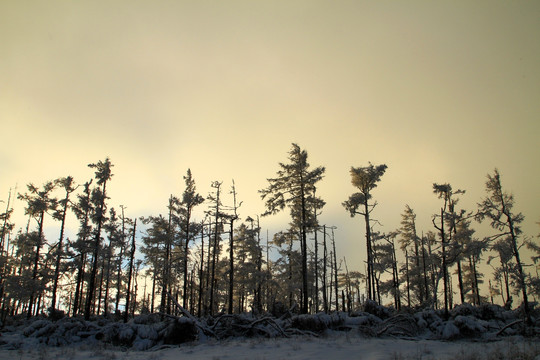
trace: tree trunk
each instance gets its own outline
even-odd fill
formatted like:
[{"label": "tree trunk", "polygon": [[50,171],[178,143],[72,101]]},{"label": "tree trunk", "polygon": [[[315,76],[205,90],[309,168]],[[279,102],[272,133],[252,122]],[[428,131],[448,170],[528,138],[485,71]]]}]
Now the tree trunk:
[{"label": "tree trunk", "polygon": [[463,277],[462,272],[461,261],[459,260],[457,261],[458,279],[460,294],[460,299],[462,304],[465,303],[465,294],[463,282]]},{"label": "tree trunk", "polygon": [[448,319],[449,315],[448,282],[448,274],[446,254],[446,247],[444,223],[444,209],[441,208],[441,223],[440,232],[442,248],[442,261],[443,279],[444,295],[445,313],[445,318]]},{"label": "tree trunk", "polygon": [[[316,225],[315,227],[314,240],[314,248],[315,252],[314,257],[315,255],[314,264],[315,285],[314,294],[314,298],[315,313],[319,313],[319,293],[318,272],[318,241],[317,236],[318,230],[318,226]],[[316,209],[315,211],[315,225],[316,223],[317,225],[316,215]]]},{"label": "tree trunk", "polygon": [[375,289],[373,267],[373,254],[371,244],[371,232],[369,214],[369,209],[368,204],[366,199],[364,206],[364,215],[366,231],[367,260],[368,269],[367,267],[368,274],[367,275],[368,299],[375,300]]},{"label": "tree trunk", "polygon": [[[118,313],[119,309],[119,305],[121,296],[121,282],[122,270],[122,266],[124,247],[126,246],[125,241],[126,236],[125,233],[125,220],[124,211],[125,207],[121,205],[122,213],[122,233],[119,258],[118,260],[117,279],[117,289],[116,298],[115,313]],[[152,305],[153,308],[153,302]]]},{"label": "tree trunk", "polygon": [[336,307],[336,311],[339,311],[339,307],[338,290],[338,275],[337,258],[335,244],[335,240],[333,230],[332,231],[332,239],[334,258],[334,275],[335,287]]},{"label": "tree trunk", "polygon": [[473,255],[472,260],[472,267],[474,278],[474,284],[477,300],[477,305],[480,306],[481,304],[481,298],[479,292],[478,274],[477,272],[476,265],[476,261]]},{"label": "tree trunk", "polygon": [[228,314],[233,314],[233,308],[234,274],[234,259],[233,236],[233,225],[234,219],[231,219],[230,226],[230,231],[229,238],[230,236],[229,249],[229,261],[230,265],[229,278],[229,287],[228,310]]},{"label": "tree trunk", "polygon": [[104,314],[107,315],[108,313],[109,298],[110,272],[111,265],[112,251],[112,241],[110,238],[109,244],[109,248],[107,256],[108,256],[107,263],[105,281],[105,288],[104,307]]},{"label": "tree trunk", "polygon": [[407,293],[407,301],[409,309],[411,307],[410,288],[409,268],[409,261],[408,256],[408,252],[406,249],[405,253],[406,267],[406,275]]},{"label": "tree trunk", "polygon": [[307,315],[308,311],[308,291],[307,268],[307,223],[306,216],[307,208],[306,210],[305,187],[304,180],[301,174],[301,181],[300,186],[301,194],[300,192],[301,200],[301,210],[302,222],[301,226],[302,246],[301,245],[302,253],[302,291],[303,295],[302,306],[302,313]]},{"label": "tree trunk", "polygon": [[137,219],[135,219],[134,222],[132,238],[131,250],[129,267],[128,274],[128,281],[126,293],[126,305],[124,315],[124,320],[125,324],[128,320],[129,314],[130,299],[131,289],[131,284],[133,269],[133,265],[136,247],[136,241],[135,243],[136,233],[136,227]]},{"label": "tree trunk", "polygon": [[80,262],[78,269],[76,281],[76,287],[73,305],[73,316],[77,315],[81,305],[81,300],[83,291],[84,275],[84,271],[86,259],[86,253],[82,252],[79,256],[81,257]]},{"label": "tree trunk", "polygon": [[219,227],[218,223],[219,217],[219,207],[220,189],[219,182],[216,186],[216,197],[215,220],[215,227],[214,244],[212,260],[212,268],[210,290],[210,315],[213,315],[214,311],[214,293],[216,262],[218,256],[219,248],[219,231],[218,233]]},{"label": "tree trunk", "polygon": [[327,286],[326,282],[327,278],[327,259],[328,253],[327,255],[326,233],[326,225],[324,225],[323,228],[323,279],[322,277],[323,302],[324,312],[327,313],[329,312],[327,294]]},{"label": "tree trunk", "polygon": [[69,201],[69,196],[70,192],[66,190],[66,194],[64,207],[62,215],[61,224],[60,236],[57,250],[56,259],[56,263],[54,276],[54,280],[52,292],[51,308],[56,310],[56,300],[58,283],[60,270],[60,265],[62,254],[63,248],[62,250],[63,243],[64,231],[66,215],[68,207]]},{"label": "tree trunk", "polygon": [[187,286],[188,278],[187,274],[188,268],[188,258],[190,234],[191,209],[188,204],[186,219],[186,235],[185,239],[184,258],[184,262],[183,266],[184,270],[183,287],[183,307],[187,310]]},{"label": "tree trunk", "polygon": [[512,241],[513,253],[516,263],[518,271],[520,286],[523,298],[523,302],[527,324],[532,326],[532,319],[531,319],[525,280],[525,275],[522,264],[517,244],[517,237],[514,226],[514,222],[509,211],[507,210],[506,205],[502,196],[501,195],[502,212],[506,217],[507,224],[510,231]]},{"label": "tree trunk", "polygon": [[42,245],[43,231],[44,211],[41,211],[40,216],[38,236],[36,247],[36,252],[33,269],[32,276],[32,289],[29,301],[27,318],[29,319],[32,315],[32,310],[34,302],[35,290],[36,286],[35,282],[37,278],[39,261],[40,251]]},{"label": "tree trunk", "polygon": [[428,300],[429,298],[429,293],[428,276],[427,272],[425,251],[424,238],[423,233],[422,235],[422,244],[421,242],[422,249],[422,253],[423,273],[424,285],[425,299]]},{"label": "tree trunk", "polygon": [[88,293],[85,306],[85,314],[84,316],[85,320],[89,320],[91,307],[93,301],[95,289],[95,284],[97,272],[99,252],[101,236],[101,229],[103,221],[103,214],[105,205],[106,193],[106,181],[103,182],[102,198],[100,203],[100,207],[98,219],[98,224],[94,246],[93,259],[93,263],[90,278]]},{"label": "tree trunk", "polygon": [[204,229],[202,226],[201,231],[201,255],[200,259],[199,280],[199,284],[198,305],[198,317],[200,318],[202,314],[202,306],[203,288],[204,276],[203,278],[204,270]]}]

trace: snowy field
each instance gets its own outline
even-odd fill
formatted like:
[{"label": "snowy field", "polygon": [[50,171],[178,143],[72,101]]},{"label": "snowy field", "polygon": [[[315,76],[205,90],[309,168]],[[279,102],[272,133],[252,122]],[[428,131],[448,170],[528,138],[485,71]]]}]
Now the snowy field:
[{"label": "snowy field", "polygon": [[540,360],[540,317],[535,310],[530,327],[525,325],[520,309],[507,310],[499,306],[487,304],[477,308],[466,304],[455,307],[445,319],[441,310],[426,309],[411,313],[404,312],[398,313],[382,306],[366,303],[362,312],[306,315],[289,314],[278,318],[268,315],[257,317],[250,314],[229,315],[225,314],[198,319],[189,315],[179,317],[161,314],[140,315],[125,323],[113,317],[97,317],[88,322],[79,317],[50,318],[45,316],[26,320],[24,316],[9,320],[0,331],[0,359],[19,360],[36,360],[59,359],[77,360],[98,359],[110,360],[227,359],[291,360],[296,359],[414,359],[515,360]]},{"label": "snowy field", "polygon": [[389,339],[366,338],[345,333],[337,333],[318,338],[302,336],[293,338],[255,339],[241,338],[221,341],[209,340],[203,343],[184,344],[145,351],[135,351],[101,345],[78,344],[73,346],[54,347],[37,344],[14,350],[0,350],[0,359],[40,360],[55,359],[79,360],[94,359],[117,360],[150,360],[203,359],[218,360],[233,359],[286,360],[303,359],[323,359],[327,360],[342,359],[474,359],[540,359],[540,345],[529,339],[513,337],[491,342],[419,340]]}]

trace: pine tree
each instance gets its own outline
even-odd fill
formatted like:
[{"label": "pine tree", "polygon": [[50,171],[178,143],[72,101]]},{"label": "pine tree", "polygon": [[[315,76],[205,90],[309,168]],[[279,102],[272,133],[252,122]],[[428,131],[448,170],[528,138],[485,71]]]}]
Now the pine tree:
[{"label": "pine tree", "polygon": [[487,174],[486,191],[489,194],[478,205],[479,210],[476,218],[481,221],[487,218],[491,221],[491,227],[499,231],[499,236],[507,237],[512,247],[512,251],[516,264],[519,280],[519,285],[523,298],[523,302],[527,324],[532,324],[525,280],[525,275],[522,262],[519,251],[518,238],[521,233],[520,225],[524,218],[523,214],[519,213],[515,214],[512,210],[514,203],[513,195],[504,191],[502,187],[500,174],[495,168],[493,175]]},{"label": "pine tree", "polygon": [[[434,226],[439,232],[441,244],[442,273],[444,292],[444,303],[445,317],[449,317],[449,309],[451,300],[450,297],[452,296],[450,288],[448,270],[452,262],[448,256],[448,246],[452,246],[451,241],[452,237],[455,233],[456,219],[455,206],[458,200],[453,197],[456,195],[463,194],[464,190],[453,190],[450,184],[441,184],[433,183],[433,192],[437,195],[439,199],[443,199],[443,204],[440,210],[440,215],[436,214],[432,216],[432,222]],[[461,284],[461,274],[459,274],[460,280],[460,286]],[[438,218],[439,224],[435,223]]]},{"label": "pine tree", "polygon": [[406,253],[406,268],[405,268],[407,284],[407,292],[408,306],[411,307],[410,292],[412,291],[414,297],[421,305],[424,301],[426,292],[425,287],[426,282],[425,274],[423,270],[423,264],[420,244],[421,240],[417,234],[416,225],[416,214],[407,204],[405,210],[402,215],[401,226],[399,230],[399,241],[401,250]]},{"label": "pine tree", "polygon": [[456,227],[455,241],[460,250],[459,252],[460,260],[464,262],[463,275],[466,280],[464,286],[465,294],[468,298],[469,301],[477,305],[481,305],[480,285],[482,281],[483,274],[479,273],[478,264],[483,253],[488,247],[488,239],[480,240],[474,237],[475,230],[471,228],[471,221],[466,219],[459,222]]},{"label": "pine tree", "polygon": [[[129,314],[130,309],[131,291],[131,283],[133,276],[132,276],[134,268],[134,262],[136,247],[136,232],[137,218],[133,222],[133,228],[131,234],[131,239],[130,254],[129,261],[128,276],[128,280],[126,292],[126,306],[124,314],[124,322],[127,322]],[[133,302],[135,303],[135,299]],[[136,290],[135,293],[136,295]]]},{"label": "pine tree", "polygon": [[[500,290],[504,305],[505,304],[511,304],[512,298],[510,288],[511,283],[514,273],[515,265],[513,261],[513,252],[512,245],[509,240],[509,238],[501,238],[491,245],[491,249],[495,251],[499,256],[490,256],[486,262],[494,268],[493,276],[496,280],[501,283]],[[500,266],[496,267],[490,264],[497,257],[499,260]]]},{"label": "pine tree", "polygon": [[301,298],[299,291],[302,287],[301,264],[301,255],[297,250],[293,248],[293,242],[296,236],[295,231],[290,230],[288,231],[282,231],[275,234],[272,240],[272,244],[278,247],[279,257],[273,265],[273,278],[278,288],[278,292],[275,297],[278,299],[283,299],[287,304],[289,308],[293,307],[297,299]]},{"label": "pine tree", "polygon": [[183,307],[187,309],[188,273],[189,243],[200,230],[198,224],[198,223],[193,222],[192,216],[194,208],[204,202],[204,198],[196,192],[196,186],[190,169],[188,169],[185,177],[184,175],[185,185],[185,189],[180,203],[178,208],[180,227],[184,241],[183,266]]},{"label": "pine tree", "polygon": [[316,185],[324,176],[325,168],[320,166],[310,171],[307,159],[308,155],[306,151],[301,149],[297,144],[292,144],[292,148],[289,152],[289,164],[279,163],[280,169],[277,173],[277,177],[267,179],[269,183],[268,187],[259,191],[267,209],[263,216],[274,214],[282,210],[287,206],[290,210],[292,220],[295,227],[299,229],[301,246],[302,268],[302,306],[301,310],[304,314],[308,312],[308,280],[307,257],[307,231],[313,224],[313,209],[321,208],[325,205],[323,201],[315,196]]},{"label": "pine tree", "polygon": [[60,186],[65,190],[66,194],[64,199],[59,202],[62,209],[54,213],[55,218],[61,221],[61,227],[59,241],[57,247],[56,260],[53,286],[52,293],[51,307],[53,310],[56,309],[56,303],[58,282],[60,275],[60,266],[63,253],[63,241],[65,224],[67,212],[68,208],[70,204],[70,194],[74,192],[78,188],[74,186],[74,182],[73,177],[69,176],[67,177],[58,179],[54,182],[59,186]]},{"label": "pine tree", "polygon": [[[160,215],[141,219],[143,224],[147,226],[145,233],[142,238],[143,245],[141,248],[141,253],[145,255],[145,264],[150,266],[153,270],[155,276],[158,281],[158,285],[160,285],[162,294],[165,295],[166,288],[164,276],[166,274],[164,271],[166,259],[166,251],[168,239],[168,219]],[[160,311],[164,311],[163,307]]]},{"label": "pine tree", "polygon": [[222,205],[221,198],[221,188],[222,182],[214,181],[210,186],[215,189],[215,193],[209,194],[208,199],[212,207],[206,214],[214,218],[214,230],[212,247],[209,243],[209,250],[208,254],[210,260],[210,253],[211,255],[211,268],[209,262],[209,272],[211,276],[209,280],[210,291],[209,308],[210,315],[213,315],[216,305],[216,276],[219,258],[220,258],[221,248],[220,243],[221,237],[220,235],[223,229],[223,220],[226,216],[221,210]]},{"label": "pine tree", "polygon": [[371,230],[370,215],[378,202],[370,203],[372,197],[371,192],[377,185],[387,168],[384,164],[375,166],[371,163],[366,167],[351,167],[350,173],[352,185],[357,188],[359,192],[352,194],[347,201],[341,203],[353,218],[356,214],[364,216],[366,233],[367,260],[368,270],[367,268],[368,282],[368,299],[375,299],[375,276],[373,268],[374,266]]},{"label": "pine tree", "polygon": [[92,227],[90,223],[91,218],[95,209],[91,201],[91,187],[92,179],[84,184],[83,194],[77,195],[78,202],[73,205],[72,209],[80,223],[77,239],[72,245],[73,248],[78,254],[74,260],[74,264],[77,268],[75,295],[74,296],[72,315],[77,315],[82,305],[83,292],[84,284],[85,271],[87,256],[90,250],[88,239],[92,231]]},{"label": "pine tree", "polygon": [[94,219],[96,226],[96,230],[94,242],[93,257],[93,262],[90,277],[84,315],[85,320],[89,320],[96,286],[96,277],[98,268],[99,252],[101,244],[101,229],[105,220],[105,203],[107,198],[106,193],[106,185],[113,175],[111,170],[113,166],[107,157],[104,162],[100,161],[95,164],[89,164],[88,167],[96,169],[95,176],[97,183],[101,188],[94,189],[93,193],[93,197],[96,204],[96,213]]},{"label": "pine tree", "polygon": [[32,290],[30,295],[28,307],[28,319],[32,316],[36,290],[40,289],[37,283],[40,255],[40,251],[45,241],[43,232],[44,226],[44,217],[46,213],[52,210],[55,210],[57,205],[57,200],[51,197],[49,197],[55,186],[52,181],[44,184],[42,191],[32,184],[27,184],[28,193],[23,194],[19,194],[19,199],[23,200],[27,202],[27,206],[25,209],[25,213],[36,220],[38,224],[38,231],[36,237],[36,247],[31,280],[32,280],[30,285]]},{"label": "pine tree", "polygon": [[241,202],[237,206],[237,202],[236,195],[237,195],[234,180],[232,182],[231,194],[233,195],[233,206],[231,207],[232,213],[226,217],[230,221],[229,242],[229,288],[228,309],[228,313],[231,314],[233,313],[233,306],[234,284],[234,226],[234,221],[238,219],[237,211],[241,204]]},{"label": "pine tree", "polygon": [[4,213],[0,213],[0,220],[2,223],[2,227],[0,233],[0,300],[2,308],[5,308],[6,305],[5,300],[5,276],[7,272],[8,255],[8,251],[6,241],[6,236],[11,233],[14,226],[10,219],[13,212],[13,210],[11,201],[12,193],[10,188],[7,202],[6,203],[6,209]]}]

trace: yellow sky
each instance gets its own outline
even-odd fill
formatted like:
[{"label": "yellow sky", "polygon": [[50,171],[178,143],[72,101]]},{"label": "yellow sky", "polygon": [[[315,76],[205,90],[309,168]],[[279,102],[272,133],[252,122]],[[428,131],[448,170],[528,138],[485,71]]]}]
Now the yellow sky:
[{"label": "yellow sky", "polygon": [[[431,189],[433,182],[446,182],[467,191],[460,204],[471,211],[484,193],[485,175],[498,166],[505,187],[516,195],[517,209],[525,214],[524,232],[532,237],[540,232],[539,180],[540,88],[540,2],[534,1],[230,1],[4,1],[0,2],[0,115],[2,137],[0,151],[0,199],[6,200],[9,189],[17,184],[20,192],[28,181],[38,184],[57,177],[71,175],[81,184],[94,174],[85,166],[109,156],[116,167],[110,187],[111,206],[126,205],[129,217],[164,213],[168,195],[183,192],[182,177],[190,166],[201,194],[208,195],[211,180],[222,180],[228,190],[234,177],[242,206],[239,214],[245,218],[264,211],[257,191],[267,185],[265,178],[274,177],[278,162],[285,160],[292,141],[307,149],[312,166],[327,166],[326,178],[319,185],[319,193],[327,203],[319,220],[335,227],[341,254],[347,254],[349,266],[360,268],[364,253],[362,220],[351,219],[340,204],[353,192],[348,171],[351,166],[386,163],[389,167],[374,195],[380,204],[374,214],[387,232],[397,228],[406,203],[416,210],[421,231],[431,230],[430,219],[440,206]],[[263,219],[263,228],[285,229],[288,219],[284,217]]]}]

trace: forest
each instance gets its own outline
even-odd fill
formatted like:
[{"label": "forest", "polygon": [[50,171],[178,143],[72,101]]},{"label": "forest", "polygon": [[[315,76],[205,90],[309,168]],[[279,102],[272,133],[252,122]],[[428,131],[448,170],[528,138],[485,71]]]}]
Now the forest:
[{"label": "forest", "polygon": [[[221,314],[272,314],[277,317],[287,312],[309,314],[357,311],[368,302],[392,306],[397,312],[409,309],[438,309],[448,318],[449,311],[459,304],[479,305],[502,303],[506,309],[522,307],[524,322],[531,323],[532,308],[540,296],[538,236],[524,236],[520,227],[525,215],[513,211],[514,199],[504,188],[498,169],[487,175],[484,195],[476,209],[461,209],[458,204],[463,191],[445,183],[433,184],[432,193],[440,200],[440,207],[432,217],[433,228],[426,231],[417,230],[415,209],[406,204],[399,228],[386,233],[378,232],[373,214],[377,204],[374,189],[383,181],[387,166],[371,164],[350,169],[351,195],[343,201],[343,216],[357,217],[365,230],[365,264],[350,264],[336,255],[337,242],[332,224],[320,224],[318,218],[326,202],[315,192],[325,173],[325,166],[310,167],[306,150],[293,143],[285,163],[279,163],[279,170],[262,185],[259,194],[265,205],[266,212],[241,218],[237,214],[242,202],[238,197],[234,182],[228,189],[219,181],[212,182],[210,194],[198,194],[194,175],[187,168],[184,192],[166,199],[168,213],[143,217],[126,217],[124,207],[113,208],[106,188],[114,178],[114,166],[109,158],[88,165],[96,173],[92,179],[76,180],[70,176],[56,178],[39,186],[29,183],[24,192],[12,193],[2,202],[6,206],[0,216],[0,311],[2,323],[13,316],[30,318],[40,315],[94,318],[97,314],[126,322],[138,314],[191,315],[199,318]],[[262,219],[287,210],[291,221],[270,239],[263,240]],[[15,196],[24,206],[28,222],[20,228],[11,219]],[[483,238],[476,237],[474,226],[482,221],[490,224],[493,234]],[[77,218],[76,238],[65,237],[68,216]],[[46,238],[44,228],[46,223],[54,223],[58,230],[56,238]],[[196,218],[196,210],[204,208],[204,217]],[[223,202],[225,193],[233,201]]]}]

